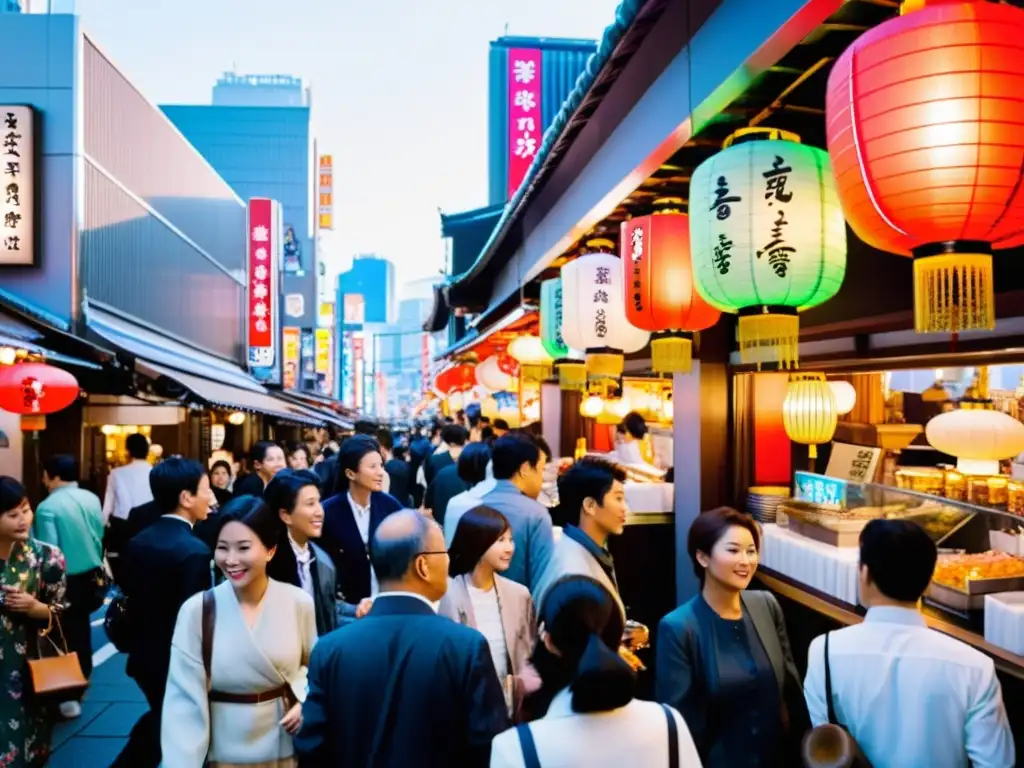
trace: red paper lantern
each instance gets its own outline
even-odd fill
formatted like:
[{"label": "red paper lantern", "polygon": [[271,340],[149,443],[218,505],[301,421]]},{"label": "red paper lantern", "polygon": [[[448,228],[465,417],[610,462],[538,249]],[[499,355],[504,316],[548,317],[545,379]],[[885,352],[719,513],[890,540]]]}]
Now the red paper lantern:
[{"label": "red paper lantern", "polygon": [[659,373],[687,373],[691,370],[692,350],[692,333],[711,327],[718,321],[721,313],[706,302],[697,292],[693,276],[690,246],[689,221],[687,215],[671,210],[648,216],[636,217],[622,223],[620,242],[624,280],[627,321],[633,326],[652,332],[652,368]]},{"label": "red paper lantern", "polygon": [[518,377],[520,372],[520,366],[518,361],[507,353],[499,355],[497,363],[499,370],[508,375],[514,377]]},{"label": "red paper lantern", "polygon": [[435,379],[435,389],[446,397],[454,392],[464,392],[472,389],[475,384],[474,366],[467,364],[458,364],[439,373]]},{"label": "red paper lantern", "polygon": [[1024,143],[1024,10],[976,0],[916,0],[904,4],[904,14],[862,34],[837,60],[829,77],[826,104],[828,148],[845,217],[858,237],[876,248],[915,257],[915,327],[921,332],[995,328],[991,250],[1024,244],[1024,187],[1021,183]]},{"label": "red paper lantern", "polygon": [[0,369],[0,408],[10,412],[25,415],[43,415],[58,412],[75,402],[79,393],[79,387],[77,381],[73,375],[64,370],[40,363],[22,363]]}]

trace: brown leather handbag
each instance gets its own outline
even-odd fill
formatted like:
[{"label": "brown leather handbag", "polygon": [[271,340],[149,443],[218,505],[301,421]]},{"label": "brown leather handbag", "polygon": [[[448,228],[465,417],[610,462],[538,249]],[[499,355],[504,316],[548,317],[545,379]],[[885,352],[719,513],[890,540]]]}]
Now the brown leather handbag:
[{"label": "brown leather handbag", "polygon": [[[49,624],[46,629],[39,632],[40,658],[28,660],[28,664],[32,689],[36,695],[76,694],[88,687],[88,682],[84,675],[76,652],[68,652],[66,640],[57,614],[51,607]],[[56,655],[42,656],[42,645],[44,641],[49,643]],[[60,644],[53,640],[51,633],[55,623],[59,633]]]},{"label": "brown leather handbag", "polygon": [[844,725],[838,723],[833,702],[829,654],[829,633],[826,633],[824,642],[825,688],[827,711],[829,722],[814,728],[805,735],[802,745],[802,757],[805,768],[872,768],[871,764],[857,743]]}]

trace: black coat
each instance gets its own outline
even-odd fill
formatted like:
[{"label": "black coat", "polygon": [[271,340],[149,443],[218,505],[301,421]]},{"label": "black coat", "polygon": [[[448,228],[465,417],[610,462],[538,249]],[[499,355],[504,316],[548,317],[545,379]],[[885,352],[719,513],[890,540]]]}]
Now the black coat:
[{"label": "black coat", "polygon": [[[309,542],[312,558],[310,572],[314,587],[314,600],[318,635],[322,636],[338,627],[340,618],[337,598],[336,571],[330,557],[313,542]],[[287,538],[284,536],[267,568],[268,577],[301,588],[298,563],[294,552]]]},{"label": "black coat", "polygon": [[132,647],[128,655],[127,670],[129,675],[142,683],[162,687],[166,684],[170,658],[171,641],[180,606],[192,595],[211,587],[211,549],[195,535],[184,520],[160,517],[130,540],[124,555],[122,589],[128,600],[128,614],[133,633]]},{"label": "black coat", "polygon": [[233,490],[233,494],[235,498],[248,495],[262,497],[266,486],[262,478],[259,474],[253,472],[238,480],[234,485]]},{"label": "black coat", "polygon": [[414,480],[410,464],[408,462],[393,458],[386,462],[384,467],[390,478],[390,494],[405,505],[411,507],[413,502],[412,495],[412,488]]},{"label": "black coat", "polygon": [[[362,539],[346,492],[341,492],[328,499],[323,505],[325,517],[322,534],[317,544],[331,559],[335,565],[339,596],[345,603],[356,604],[371,594],[371,568],[367,546]],[[393,497],[382,492],[372,492],[369,533],[370,540],[380,523],[386,516],[403,508],[402,504]]]},{"label": "black coat", "polygon": [[504,700],[485,637],[475,630],[435,614],[425,602],[413,596],[379,596],[368,616],[321,639],[313,650],[309,671],[309,692],[303,708],[303,726],[294,743],[302,767],[338,766],[348,768],[484,768],[489,765],[492,738],[509,727]]},{"label": "black coat", "polygon": [[426,461],[424,465],[424,475],[428,486],[432,484],[438,472],[448,466],[456,464],[456,462],[448,451],[432,455]]}]

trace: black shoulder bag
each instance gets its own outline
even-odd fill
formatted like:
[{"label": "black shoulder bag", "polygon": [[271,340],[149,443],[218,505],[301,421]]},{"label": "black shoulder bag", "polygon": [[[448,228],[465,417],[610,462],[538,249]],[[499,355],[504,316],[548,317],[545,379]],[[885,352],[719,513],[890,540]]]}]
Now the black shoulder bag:
[{"label": "black shoulder bag", "polygon": [[806,768],[872,768],[871,764],[845,726],[838,722],[834,707],[831,681],[829,647],[829,637],[830,633],[826,633],[824,642],[825,692],[827,706],[828,724],[818,726],[809,731],[803,739],[802,748],[803,761]]}]

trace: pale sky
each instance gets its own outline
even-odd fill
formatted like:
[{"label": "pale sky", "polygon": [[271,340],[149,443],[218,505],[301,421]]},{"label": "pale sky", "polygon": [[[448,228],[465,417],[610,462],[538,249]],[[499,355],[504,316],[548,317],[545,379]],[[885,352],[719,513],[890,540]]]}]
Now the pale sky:
[{"label": "pale sky", "polygon": [[507,34],[599,39],[604,27],[613,20],[617,0],[246,0],[77,0],[76,9],[91,37],[153,103],[209,103],[214,82],[228,69],[247,74],[287,74],[301,77],[312,87],[314,128],[321,152],[334,154],[336,231],[325,242],[330,260],[343,267],[354,253],[375,252],[395,262],[400,283],[439,272],[444,262],[438,211],[455,212],[486,205],[487,65],[489,41]]}]

